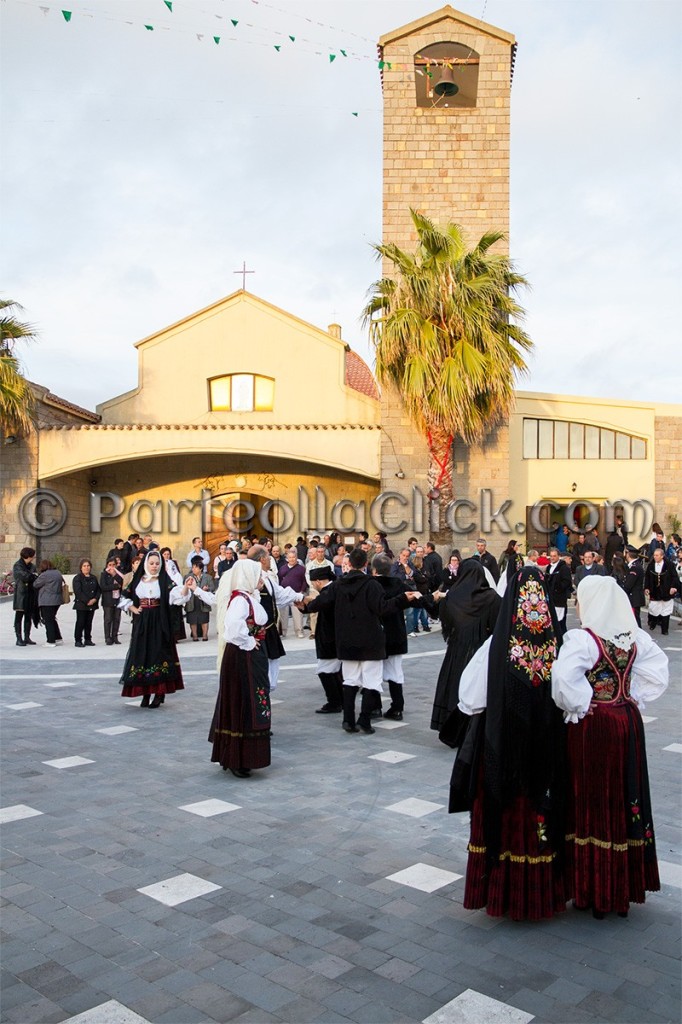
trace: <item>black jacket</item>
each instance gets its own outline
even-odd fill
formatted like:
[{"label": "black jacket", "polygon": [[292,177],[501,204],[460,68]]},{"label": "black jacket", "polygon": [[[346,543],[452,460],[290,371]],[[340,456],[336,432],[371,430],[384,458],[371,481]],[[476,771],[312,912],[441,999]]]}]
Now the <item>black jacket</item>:
[{"label": "black jacket", "polygon": [[600,565],[596,563],[593,563],[589,571],[585,565],[580,565],[576,571],[574,579],[576,588],[583,579],[590,576],[602,576],[606,575],[604,568]]},{"label": "black jacket", "polygon": [[31,562],[27,564],[21,557],[13,566],[13,576],[15,588],[13,598],[13,610],[17,611],[32,612],[37,605],[37,601],[34,595],[33,583],[36,578],[35,564]]},{"label": "black jacket", "polygon": [[550,572],[551,566],[547,566],[544,575],[544,581],[547,592],[552,599],[555,608],[566,608],[568,599],[572,591],[572,579],[570,570],[567,564],[561,558],[554,571]]},{"label": "black jacket", "polygon": [[317,613],[318,617],[315,626],[315,641],[316,655],[318,659],[337,659],[337,652],[335,622],[335,596],[334,591],[335,581],[330,581],[318,594],[314,601],[308,604],[307,608]]},{"label": "black jacket", "polygon": [[[102,603],[102,607],[117,607],[123,587],[122,584],[122,577],[118,575],[112,577],[108,572],[103,571],[100,576],[99,580]],[[113,596],[116,592],[117,596]]]},{"label": "black jacket", "polygon": [[336,657],[343,660],[365,661],[370,660],[384,660],[386,656],[385,637],[381,617],[404,601],[403,595],[387,600],[379,583],[359,570],[352,570],[346,574],[339,577],[315,599],[307,605],[307,610],[314,612],[319,610],[322,597],[329,594],[324,601],[334,601]]},{"label": "black jacket", "polygon": [[438,552],[435,551],[426,553],[423,560],[423,569],[427,579],[430,589],[433,590],[437,589],[441,581],[443,569],[443,562],[442,558]]},{"label": "black jacket", "polygon": [[653,560],[647,566],[644,581],[645,589],[649,592],[650,600],[667,601],[671,599],[671,589],[675,589],[679,595],[680,589],[680,583],[675,569],[668,559],[663,559],[663,571],[659,574],[655,572]]},{"label": "black jacket", "polygon": [[408,647],[406,623],[403,608],[410,604],[405,596],[406,590],[414,588],[408,587],[395,576],[374,576],[373,579],[381,586],[385,598],[400,598],[403,603],[401,608],[400,602],[396,602],[397,606],[384,614],[382,618],[382,624],[384,629],[386,657],[407,653]]},{"label": "black jacket", "polygon": [[75,610],[96,610],[99,604],[88,605],[88,601],[95,598],[98,603],[100,597],[101,591],[99,583],[96,577],[91,574],[87,578],[80,572],[74,576],[72,587],[75,601],[73,606]]},{"label": "black jacket", "polygon": [[498,564],[496,559],[487,549],[482,555],[476,554],[472,557],[479,559],[483,566],[490,571],[496,583],[499,581],[500,572]]},{"label": "black jacket", "polygon": [[644,584],[644,572],[640,560],[636,558],[627,568],[626,574],[622,584],[622,586],[628,596],[630,603],[633,608],[639,608],[643,607],[645,603]]}]

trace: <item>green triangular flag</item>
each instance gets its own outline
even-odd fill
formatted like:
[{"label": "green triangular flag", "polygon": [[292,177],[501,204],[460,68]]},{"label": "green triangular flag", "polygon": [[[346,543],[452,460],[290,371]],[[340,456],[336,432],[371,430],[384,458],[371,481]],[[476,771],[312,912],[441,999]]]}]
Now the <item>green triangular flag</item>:
[{"label": "green triangular flag", "polygon": [[144,25],[145,29],[149,31],[153,31],[154,29],[155,28],[151,25]]},{"label": "green triangular flag", "polygon": [[279,45],[275,44],[274,47],[278,53],[281,49],[281,45]]},{"label": "green triangular flag", "polygon": [[378,63],[378,68],[381,70],[383,70],[385,63],[382,59]]},{"label": "green triangular flag", "polygon": [[358,117],[358,112],[352,112],[352,116]]},{"label": "green triangular flag", "polygon": [[336,54],[329,54],[329,62],[332,63],[336,58]]},{"label": "green triangular flag", "polygon": [[238,20],[232,19],[231,18],[231,22],[235,28],[238,24]]},{"label": "green triangular flag", "polygon": [[340,52],[344,57],[347,57],[347,54],[345,50],[341,49]]},{"label": "green triangular flag", "polygon": [[213,38],[216,45],[219,45],[221,37],[217,36],[214,36]]},{"label": "green triangular flag", "polygon": [[70,11],[62,10],[61,14],[62,13],[64,18],[66,22],[70,21],[72,16],[72,12]]},{"label": "green triangular flag", "polygon": [[289,35],[289,39],[293,42],[294,42],[296,37],[292,35]]},{"label": "green triangular flag", "polygon": [[163,0],[169,11],[172,13],[172,0]]}]

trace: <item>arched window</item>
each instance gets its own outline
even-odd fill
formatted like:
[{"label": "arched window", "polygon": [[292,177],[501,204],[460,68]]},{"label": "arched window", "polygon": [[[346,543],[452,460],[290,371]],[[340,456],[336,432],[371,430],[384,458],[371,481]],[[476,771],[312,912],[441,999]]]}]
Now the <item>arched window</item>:
[{"label": "arched window", "polygon": [[471,108],[476,106],[479,68],[479,54],[464,44],[453,42],[438,42],[422,48],[414,57],[416,97],[417,106],[438,109],[446,109]]},{"label": "arched window", "polygon": [[238,373],[213,378],[208,381],[209,389],[209,406],[211,411],[252,412],[272,411],[274,403],[274,378],[250,373]]}]

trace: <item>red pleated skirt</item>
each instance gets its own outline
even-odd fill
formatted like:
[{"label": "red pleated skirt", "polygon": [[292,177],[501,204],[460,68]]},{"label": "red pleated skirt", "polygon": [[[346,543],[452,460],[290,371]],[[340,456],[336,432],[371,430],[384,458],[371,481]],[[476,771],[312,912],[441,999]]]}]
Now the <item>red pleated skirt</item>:
[{"label": "red pleated skirt", "polygon": [[220,763],[223,768],[259,769],[271,764],[270,734],[271,715],[267,656],[263,647],[245,652],[232,644],[227,644],[222,659],[219,690],[209,736],[212,747],[211,761]]},{"label": "red pleated skirt", "polygon": [[545,834],[544,823],[534,810],[526,797],[520,796],[503,812],[500,853],[492,865],[488,864],[483,828],[484,795],[481,776],[477,795],[472,808],[471,829],[463,906],[468,909],[485,909],[490,916],[508,916],[515,920],[542,920],[565,910],[566,897],[562,875],[558,868],[556,853]]},{"label": "red pleated skirt", "polygon": [[659,891],[660,885],[655,847],[643,725],[639,711],[633,702],[627,701],[614,705],[603,704],[575,725],[568,725],[569,798],[568,803],[566,847],[566,873],[569,892],[578,907],[594,909],[601,912],[626,912],[630,902],[644,903],[646,891]]}]

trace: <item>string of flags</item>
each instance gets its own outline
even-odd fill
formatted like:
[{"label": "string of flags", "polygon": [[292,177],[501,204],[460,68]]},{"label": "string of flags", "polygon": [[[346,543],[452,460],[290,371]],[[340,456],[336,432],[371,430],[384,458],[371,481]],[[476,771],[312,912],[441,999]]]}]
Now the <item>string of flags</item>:
[{"label": "string of flags", "polygon": [[[433,72],[428,70],[429,66],[456,69],[458,64],[439,59],[417,56],[425,68],[415,67],[414,63],[392,62],[364,53],[359,53],[346,48],[339,48],[325,54],[330,65],[340,58],[368,61],[375,63],[379,71],[414,71],[418,74],[433,78]],[[66,23],[71,23],[75,14],[89,18],[100,17],[134,26],[135,22],[128,19],[115,18],[98,10],[83,8],[78,11],[55,8],[50,5],[38,4],[39,9],[45,14],[59,10]],[[249,40],[242,37],[212,34],[211,38],[217,47],[223,42],[239,42],[249,45],[270,46],[278,53],[282,52],[285,44],[279,43],[268,44],[258,40]],[[283,33],[273,29],[266,29],[272,34],[286,38],[292,45],[297,42],[312,45],[321,45],[315,41],[289,33]],[[235,30],[239,26],[258,31],[264,31],[263,27],[237,18],[226,19]],[[182,29],[172,29],[167,25],[156,25],[149,23],[142,23],[145,30],[152,33],[157,28],[166,31],[182,31]],[[292,13],[260,0],[251,0],[251,3],[283,13]],[[177,0],[159,0],[169,13],[173,14]],[[310,23],[339,31],[333,27],[309,18],[304,19]],[[206,33],[193,32],[198,42],[202,42],[206,37]],[[325,56],[324,50],[311,51],[298,47],[305,52],[312,52],[317,56]],[[27,0],[17,0],[29,6],[34,6]],[[349,34],[362,39],[366,38],[351,32]],[[223,15],[213,15],[222,21]]]}]

